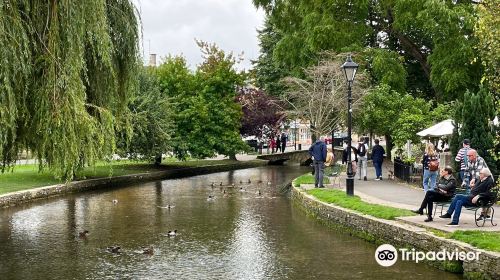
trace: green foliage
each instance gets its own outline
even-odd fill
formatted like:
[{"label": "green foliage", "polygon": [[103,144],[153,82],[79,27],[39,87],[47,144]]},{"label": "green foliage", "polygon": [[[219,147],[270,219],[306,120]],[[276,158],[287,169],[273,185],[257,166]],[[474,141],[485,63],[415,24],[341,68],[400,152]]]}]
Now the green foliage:
[{"label": "green foliage", "polygon": [[415,133],[423,129],[429,124],[431,119],[429,115],[430,108],[430,104],[421,98],[415,98],[407,94],[400,93],[392,89],[389,85],[382,84],[363,97],[363,104],[360,111],[356,112],[356,122],[360,130],[365,131],[371,131],[379,135],[390,135],[394,143],[400,147],[404,145],[408,139],[413,143],[418,143],[420,139]]},{"label": "green foliage", "polygon": [[204,130],[198,135],[197,142],[197,147],[207,146],[204,150],[198,149],[200,155],[204,154],[208,151],[212,153],[217,153],[232,157],[238,152],[245,151],[249,149],[248,145],[242,141],[240,134],[242,111],[241,106],[236,102],[237,88],[242,86],[244,79],[244,75],[237,72],[234,68],[236,60],[232,53],[227,54],[214,44],[210,44],[203,42],[197,42],[204,56],[204,61],[198,68],[195,77],[199,84],[199,93],[204,102],[205,111],[202,115],[200,126]]},{"label": "green foliage", "polygon": [[178,158],[185,159],[189,156],[188,152],[189,148],[186,137],[193,129],[193,125],[197,120],[197,108],[203,105],[203,101],[200,96],[196,96],[194,75],[189,70],[185,58],[178,56],[168,56],[162,64],[154,72],[157,77],[162,96],[170,98],[175,105],[171,109],[171,115],[174,127],[170,144],[174,153]]},{"label": "green foliage", "polygon": [[345,208],[355,210],[364,214],[370,215],[375,217],[389,220],[393,220],[397,217],[406,216],[411,216],[416,215],[408,210],[402,209],[386,206],[369,203],[363,201],[357,196],[349,196],[343,191],[332,189],[313,189],[306,192],[312,195],[321,201],[334,204]]},{"label": "green foliage", "polygon": [[118,143],[121,153],[126,155],[130,158],[153,161],[153,159],[170,150],[170,141],[173,128],[171,112],[173,111],[171,103],[171,99],[160,92],[158,80],[153,73],[154,69],[148,69],[143,67],[138,74],[138,90],[135,96],[131,99],[128,107],[131,113],[131,122],[133,134],[129,142],[124,139]]},{"label": "green foliage", "polygon": [[196,158],[213,157],[216,153],[233,157],[237,153],[246,150],[248,146],[242,141],[239,133],[242,114],[241,106],[236,102],[237,87],[241,86],[244,80],[244,75],[237,72],[234,68],[236,60],[232,53],[228,54],[221,50],[214,44],[210,44],[203,42],[197,42],[204,56],[204,62],[199,66],[194,74],[188,71],[184,58],[180,57],[168,57],[164,63],[160,66],[157,72],[161,91],[172,98],[175,103],[174,114],[175,131],[172,142],[172,146],[175,154],[178,158],[185,159],[189,156]]},{"label": "green foliage", "polygon": [[133,91],[138,49],[138,31],[135,10],[130,1],[114,0],[68,1],[19,1],[8,0],[0,2],[0,60],[0,157],[2,170],[14,161],[19,151],[23,149],[30,149],[40,161],[40,169],[47,166],[59,177],[71,179],[78,170],[112,154],[115,148],[115,130],[128,128],[126,104],[129,97]]},{"label": "green foliage", "polygon": [[383,49],[373,49],[369,51],[371,56],[370,68],[376,84],[386,84],[396,91],[401,93],[405,91],[406,87],[406,82],[407,74],[403,64],[405,58],[401,56],[396,52],[392,51]]},{"label": "green foliage", "polygon": [[494,103],[491,95],[485,88],[481,88],[477,93],[469,92],[468,90],[464,96],[463,101],[458,104],[455,116],[455,123],[460,125],[460,129],[457,131],[458,139],[470,139],[472,148],[476,149],[479,155],[484,158],[493,174],[498,174],[497,166],[493,157],[494,147],[495,132],[492,126],[492,121],[495,116],[495,112]]},{"label": "green foliage", "polygon": [[[254,5],[264,8],[267,14],[266,27],[262,32],[267,35],[278,34],[272,47],[262,47],[261,51],[263,55],[257,62],[261,69],[270,64],[285,69],[287,75],[301,77],[303,69],[317,62],[319,54],[324,51],[344,52],[362,49],[368,49],[373,55],[368,60],[375,82],[388,84],[398,92],[408,91],[440,102],[453,100],[462,95],[466,89],[477,90],[483,69],[474,49],[478,42],[474,32],[474,27],[477,20],[477,10],[471,1],[413,0],[363,0],[359,1],[337,0],[318,1],[302,0],[254,0]],[[487,38],[496,39],[495,32],[483,36],[485,45],[489,42]],[[279,80],[277,76],[268,76],[267,86]],[[263,79],[270,71],[257,71],[257,77]],[[477,29],[480,36],[486,33],[484,29]],[[485,22],[493,22],[494,15]]]}]

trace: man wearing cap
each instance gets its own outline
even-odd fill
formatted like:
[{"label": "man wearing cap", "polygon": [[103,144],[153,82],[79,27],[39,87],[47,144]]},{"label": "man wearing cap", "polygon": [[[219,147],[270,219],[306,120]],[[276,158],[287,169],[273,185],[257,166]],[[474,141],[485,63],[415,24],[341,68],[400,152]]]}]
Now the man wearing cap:
[{"label": "man wearing cap", "polygon": [[[467,153],[470,148],[470,143],[469,139],[464,139],[462,143],[462,147],[458,152],[455,159],[456,162],[460,162],[460,178],[459,178],[463,183],[464,179],[464,173],[467,167],[468,158],[466,157]],[[468,182],[466,182],[467,187],[468,186]]]}]

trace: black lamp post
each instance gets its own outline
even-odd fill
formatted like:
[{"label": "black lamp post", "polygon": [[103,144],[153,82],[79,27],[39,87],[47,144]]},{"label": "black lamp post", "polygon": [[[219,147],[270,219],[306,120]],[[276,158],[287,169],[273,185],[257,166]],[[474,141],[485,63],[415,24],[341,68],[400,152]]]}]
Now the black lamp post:
[{"label": "black lamp post", "polygon": [[355,62],[353,62],[350,54],[346,61],[342,66],[348,84],[348,142],[347,153],[348,151],[347,159],[348,163],[347,167],[346,190],[347,195],[354,195],[354,176],[352,167],[351,156],[351,146],[352,138],[351,134],[352,120],[352,106],[351,108],[352,100],[351,87],[355,77],[358,66]]}]

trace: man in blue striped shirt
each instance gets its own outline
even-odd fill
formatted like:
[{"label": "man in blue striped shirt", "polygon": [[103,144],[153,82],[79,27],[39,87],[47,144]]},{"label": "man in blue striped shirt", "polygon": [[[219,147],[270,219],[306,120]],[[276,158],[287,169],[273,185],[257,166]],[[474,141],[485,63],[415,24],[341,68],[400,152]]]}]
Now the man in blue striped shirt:
[{"label": "man in blue striped shirt", "polygon": [[467,164],[468,160],[467,159],[467,153],[470,148],[470,143],[469,139],[464,139],[462,143],[462,147],[458,152],[455,159],[456,162],[460,162],[460,175],[459,177],[462,182],[464,181],[464,174]]}]

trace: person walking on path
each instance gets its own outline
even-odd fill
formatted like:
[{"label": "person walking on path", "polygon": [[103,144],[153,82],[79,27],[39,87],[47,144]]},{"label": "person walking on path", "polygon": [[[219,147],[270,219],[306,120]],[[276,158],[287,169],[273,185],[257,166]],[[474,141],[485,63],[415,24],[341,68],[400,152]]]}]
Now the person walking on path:
[{"label": "person walking on path", "polygon": [[436,152],[432,143],[428,143],[425,149],[425,153],[424,153],[422,161],[424,171],[423,178],[423,186],[425,194],[429,190],[434,190],[438,173],[439,167],[439,161],[438,156]]},{"label": "person walking on path", "polygon": [[325,163],[327,156],[327,148],[324,142],[324,138],[323,136],[313,144],[309,149],[309,154],[312,156],[313,160],[315,180],[315,188],[324,188],[323,183],[323,179],[324,173]]},{"label": "person walking on path", "polygon": [[374,180],[382,180],[382,166],[385,152],[384,148],[380,145],[379,144],[379,139],[375,139],[375,144],[372,149],[372,158],[376,173],[376,179]]},{"label": "person walking on path", "polygon": [[[470,148],[470,143],[469,139],[464,139],[462,143],[462,147],[458,152],[455,158],[455,162],[460,162],[460,173],[459,178],[462,183],[464,180],[464,175],[468,160],[467,155],[467,153]],[[467,187],[468,189],[468,182],[466,182]]]},{"label": "person walking on path", "polygon": [[276,152],[277,154],[279,150],[280,152],[281,146],[280,134],[278,133],[276,137]]},{"label": "person walking on path", "polygon": [[363,138],[360,138],[359,141],[357,149],[358,167],[359,176],[358,180],[364,179],[362,180],[367,181],[367,147],[365,143]]},{"label": "person walking on path", "polygon": [[275,151],[276,143],[276,139],[275,141],[274,136],[271,136],[270,143],[271,153],[274,153]]},{"label": "person walking on path", "polygon": [[462,206],[466,207],[469,206],[475,206],[480,198],[483,199],[490,200],[492,196],[491,190],[494,186],[494,181],[492,177],[491,171],[487,168],[483,168],[479,173],[480,179],[475,181],[470,182],[471,189],[471,193],[468,195],[463,195],[459,194],[454,197],[446,213],[439,218],[451,218],[453,214],[452,222],[445,226],[458,226]]},{"label": "person walking on path", "polygon": [[457,181],[453,175],[453,169],[449,166],[447,166],[443,169],[442,169],[440,174],[441,176],[435,190],[431,190],[427,191],[419,209],[411,212],[423,215],[423,210],[427,208],[427,218],[424,222],[429,222],[433,221],[432,215],[433,211],[433,206],[434,202],[444,201],[448,201],[454,196],[456,189],[457,185]]},{"label": "person walking on path", "polygon": [[284,132],[282,132],[281,137],[281,152],[284,153],[286,148],[286,145],[288,137],[286,133]]}]

